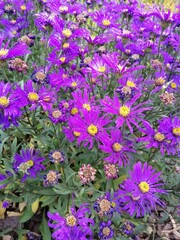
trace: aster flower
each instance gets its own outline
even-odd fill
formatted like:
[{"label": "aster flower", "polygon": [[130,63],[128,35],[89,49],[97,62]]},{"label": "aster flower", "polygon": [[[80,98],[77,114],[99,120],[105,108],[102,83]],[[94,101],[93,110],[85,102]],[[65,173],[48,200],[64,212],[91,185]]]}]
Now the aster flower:
[{"label": "aster flower", "polygon": [[173,117],[175,118],[169,117],[164,117],[160,123],[160,130],[161,130],[164,135],[165,133],[166,138],[170,143],[171,146],[175,145],[177,146],[180,142],[180,118],[179,120],[178,116]]},{"label": "aster flower", "polygon": [[120,56],[118,53],[110,53],[112,54],[103,55],[103,58],[105,62],[109,67],[113,69],[113,71],[121,76],[131,72],[131,73],[135,71],[143,69],[144,67],[143,65],[133,66],[129,67],[127,66],[129,62],[127,61],[121,61],[119,60]]},{"label": "aster flower", "polygon": [[121,127],[124,123],[126,123],[131,133],[133,133],[133,129],[131,125],[131,124],[135,125],[138,128],[140,128],[138,122],[146,122],[142,117],[144,116],[143,112],[151,109],[151,107],[146,107],[142,106],[144,105],[150,102],[151,101],[145,101],[147,102],[140,103],[134,106],[133,106],[138,99],[140,98],[141,94],[136,94],[131,100],[123,104],[120,102],[116,94],[113,99],[112,101],[109,96],[106,96],[104,100],[101,102],[103,106],[103,111],[104,111],[109,114],[113,114],[117,115],[117,118],[115,122],[117,127]]},{"label": "aster flower", "polygon": [[2,189],[6,187],[7,185],[7,183],[1,183],[4,181],[7,179],[9,179],[7,178],[12,176],[13,175],[9,172],[8,172],[1,174],[0,172],[0,189]]},{"label": "aster flower", "polygon": [[91,182],[95,180],[95,175],[97,170],[94,168],[89,164],[83,164],[79,170],[78,173],[79,176],[82,184],[89,184],[87,183]]},{"label": "aster flower", "polygon": [[[65,239],[68,234],[71,235],[72,231],[75,231],[72,229],[83,229],[82,232],[85,232],[87,236],[88,235],[92,236],[92,232],[90,227],[93,226],[94,222],[93,220],[85,216],[90,213],[90,211],[86,204],[79,206],[77,212],[75,208],[71,208],[69,214],[65,217],[60,216],[57,212],[53,214],[49,212],[48,213],[49,223],[48,221],[48,226],[56,230],[54,232],[52,235],[53,238],[58,240]],[[54,221],[57,223],[52,223]]]},{"label": "aster flower", "polygon": [[76,116],[70,118],[70,125],[71,123],[73,127],[72,130],[76,132],[80,132],[80,136],[76,139],[79,145],[82,141],[85,148],[89,143],[89,148],[90,150],[93,146],[95,140],[98,144],[104,140],[107,139],[108,136],[104,128],[110,121],[109,119],[102,116],[100,116],[100,110],[96,109],[97,110],[88,111],[82,110],[82,112],[83,116],[81,118],[81,116],[77,114]]},{"label": "aster flower", "polygon": [[97,11],[91,14],[90,15],[94,22],[96,22],[98,26],[99,26],[104,29],[114,27],[118,27],[118,24],[116,22],[118,18],[118,15],[113,14],[112,12],[104,11]]},{"label": "aster flower", "polygon": [[104,60],[103,58],[98,55],[96,55],[92,58],[94,59],[88,64],[89,66],[88,70],[94,74],[96,76],[100,76],[105,75],[108,71],[108,66]]},{"label": "aster flower", "polygon": [[163,154],[167,151],[168,154],[174,154],[174,147],[172,147],[170,143],[169,143],[167,138],[165,134],[163,133],[162,128],[163,128],[162,125],[161,121],[159,121],[160,124],[156,131],[149,123],[144,123],[144,128],[140,131],[147,135],[143,137],[138,138],[138,141],[147,142],[149,143],[145,146],[148,148],[153,148],[151,147],[158,148],[159,148],[162,154]]},{"label": "aster flower", "polygon": [[25,55],[26,54],[31,52],[28,49],[26,44],[21,42],[17,43],[13,46],[10,49],[8,45],[9,45],[7,41],[7,43],[3,45],[3,40],[0,40],[0,60],[5,60],[16,57]]},{"label": "aster flower", "polygon": [[[11,84],[9,83],[5,83],[2,81],[0,81],[0,112],[2,112],[3,116],[1,117],[6,118],[10,117],[13,120],[19,116],[20,116],[21,112],[20,113],[20,108],[24,106],[21,95],[17,96],[16,91],[17,90],[13,90]],[[6,120],[5,118],[4,120]]]},{"label": "aster flower", "polygon": [[100,222],[99,227],[99,232],[98,234],[99,238],[103,240],[112,239],[113,235],[114,237],[114,232],[111,226],[112,222],[109,220],[106,222]]},{"label": "aster flower", "polygon": [[46,187],[53,186],[57,184],[60,177],[60,174],[58,172],[51,170],[44,176],[43,186],[44,185]]},{"label": "aster flower", "polygon": [[56,164],[63,163],[65,160],[65,156],[63,152],[59,150],[53,150],[55,151],[51,151],[49,154],[49,157],[51,161],[52,162]]},{"label": "aster flower", "polygon": [[15,171],[22,174],[23,175],[22,179],[23,183],[28,177],[32,178],[36,178],[39,173],[41,170],[45,170],[45,168],[41,163],[45,160],[44,158],[40,156],[40,152],[32,149],[23,150],[21,152],[21,154],[15,154],[14,158],[13,167]]},{"label": "aster flower", "polygon": [[31,80],[29,80],[25,83],[24,88],[24,90],[20,89],[20,88],[16,90],[16,94],[22,96],[23,101],[26,106],[29,105],[30,105],[30,110],[36,109],[38,106],[42,106],[43,110],[46,111],[51,110],[52,108],[52,106],[55,100],[54,93],[49,89],[43,86],[41,86],[38,90],[34,88],[33,83]]},{"label": "aster flower", "polygon": [[[130,154],[131,153],[135,151],[133,150],[132,149],[132,144],[129,140],[129,142],[123,140],[121,132],[118,130],[112,130],[111,133],[111,137],[106,140],[108,141],[103,140],[103,145],[100,146],[100,149],[106,153],[107,153],[110,155],[103,160],[107,161],[112,164],[117,164],[117,162],[119,166],[126,165],[128,161],[129,163],[129,158],[132,158]],[[128,146],[130,147],[127,147]]]},{"label": "aster flower", "polygon": [[64,111],[63,113],[60,109],[56,108],[58,109],[53,109],[50,111],[48,116],[51,121],[55,124],[59,123],[64,122],[66,121],[66,117],[64,113]]},{"label": "aster flower", "polygon": [[154,169],[146,163],[145,162],[143,166],[141,162],[137,162],[133,167],[133,171],[129,172],[130,177],[125,180],[121,185],[120,183],[120,190],[118,190],[119,199],[119,203],[121,206],[123,205],[122,209],[130,214],[130,216],[142,217],[149,213],[153,210],[156,209],[156,205],[164,206],[164,204],[157,195],[159,193],[165,193],[165,191],[161,188],[163,184],[159,182],[161,181],[160,176],[161,172],[155,173]]},{"label": "aster flower", "polygon": [[2,203],[2,208],[8,208],[11,204],[8,200],[4,200]]},{"label": "aster flower", "polygon": [[49,78],[46,72],[42,70],[37,71],[39,70],[35,71],[31,74],[31,79],[35,82],[41,84],[48,83],[49,82]]},{"label": "aster flower", "polygon": [[134,230],[135,226],[134,224],[127,220],[126,220],[122,226],[121,229],[122,233],[128,237],[128,236],[132,235]]},{"label": "aster flower", "polygon": [[96,201],[93,206],[94,209],[102,219],[103,216],[112,216],[117,210],[118,212],[118,206],[116,200],[111,197],[110,193],[107,193],[103,196],[99,197]]},{"label": "aster flower", "polygon": [[80,112],[83,108],[84,109],[88,111],[91,111],[92,107],[94,110],[94,101],[93,103],[94,98],[90,98],[90,93],[88,93],[87,89],[83,89],[85,90],[83,91],[79,89],[78,90],[72,93],[72,95],[74,99],[74,107],[76,107]]}]

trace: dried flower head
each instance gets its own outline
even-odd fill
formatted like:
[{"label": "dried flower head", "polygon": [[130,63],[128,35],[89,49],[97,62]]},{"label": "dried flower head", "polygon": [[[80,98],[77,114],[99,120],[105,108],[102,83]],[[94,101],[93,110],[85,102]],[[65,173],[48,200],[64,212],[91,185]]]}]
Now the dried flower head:
[{"label": "dried flower head", "polygon": [[56,164],[63,163],[65,159],[65,156],[63,152],[58,150],[53,150],[55,151],[51,151],[49,154],[49,157],[51,161],[52,162]]},{"label": "dried flower head", "polygon": [[25,61],[24,61],[19,58],[14,58],[16,59],[10,60],[8,65],[9,69],[13,71],[14,70],[18,72],[26,72],[28,69],[28,67]]},{"label": "dried flower head", "polygon": [[107,179],[113,179],[118,177],[117,172],[118,174],[118,167],[114,164],[105,164],[104,167],[104,171]]},{"label": "dried flower head", "polygon": [[90,182],[94,181],[96,172],[97,170],[94,168],[90,166],[92,165],[88,164],[83,164],[81,168],[79,169],[78,174],[82,183],[82,184],[86,184]]},{"label": "dried flower head", "polygon": [[173,93],[168,93],[167,91],[163,93],[160,95],[161,102],[162,101],[165,105],[172,104],[173,104],[175,100],[175,97]]}]

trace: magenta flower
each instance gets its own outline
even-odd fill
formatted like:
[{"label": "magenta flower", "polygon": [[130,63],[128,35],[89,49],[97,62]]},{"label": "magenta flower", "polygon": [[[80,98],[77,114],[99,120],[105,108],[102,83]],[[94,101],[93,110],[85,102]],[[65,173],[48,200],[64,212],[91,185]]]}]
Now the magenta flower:
[{"label": "magenta flower", "polygon": [[46,111],[50,111],[55,100],[55,98],[54,94],[52,90],[47,88],[43,86],[40,86],[39,89],[35,89],[31,80],[28,80],[24,86],[24,90],[23,90],[19,88],[16,92],[17,95],[21,95],[23,99],[25,105],[30,105],[30,110],[36,109],[38,106],[42,106],[43,110]]},{"label": "magenta flower", "polygon": [[160,129],[163,134],[165,134],[166,138],[172,146],[175,145],[177,146],[177,149],[180,142],[180,118],[178,118],[178,116],[173,117],[175,118],[169,117],[164,117],[161,122],[160,125]]},{"label": "magenta flower", "polygon": [[17,56],[22,56],[28,53],[30,53],[29,49],[28,51],[28,46],[24,43],[22,42],[16,43],[13,47],[9,48],[8,43],[9,45],[8,41],[3,47],[3,41],[1,38],[0,43],[0,60],[6,60],[12,58],[19,57]]},{"label": "magenta flower", "polygon": [[94,22],[96,22],[98,26],[99,26],[104,29],[114,27],[118,27],[118,24],[116,22],[118,18],[118,15],[113,14],[112,12],[104,11],[99,11],[95,12],[91,14],[90,15]]},{"label": "magenta flower", "polygon": [[108,69],[109,69],[107,64],[106,63],[103,58],[98,55],[96,55],[92,58],[94,59],[87,65],[89,65],[89,69],[88,70],[94,74],[96,76],[102,76],[106,74],[107,72],[108,74]]},{"label": "magenta flower", "polygon": [[44,158],[40,156],[40,152],[32,149],[26,149],[28,150],[23,150],[22,149],[21,154],[16,154],[14,157],[13,167],[15,171],[23,174],[22,181],[24,182],[28,177],[29,176],[31,178],[36,178],[39,173],[41,170],[45,170],[45,167],[40,163],[45,160]]},{"label": "magenta flower", "polygon": [[5,118],[10,118],[14,119],[16,117],[20,116],[21,112],[20,113],[20,108],[24,106],[23,102],[22,101],[22,96],[16,94],[16,90],[13,90],[11,84],[9,83],[5,83],[1,81],[0,84],[0,110]]},{"label": "magenta flower", "polygon": [[140,98],[141,94],[136,94],[131,100],[123,104],[120,101],[117,96],[116,94],[113,99],[112,101],[109,96],[106,96],[104,100],[102,102],[103,107],[103,111],[107,113],[108,114],[112,114],[117,115],[117,118],[115,122],[117,127],[119,127],[123,126],[124,123],[126,123],[131,133],[133,133],[133,129],[131,125],[132,124],[136,126],[137,128],[141,128],[140,127],[138,122],[146,122],[142,117],[146,116],[142,113],[145,111],[147,111],[151,109],[151,107],[144,107],[145,104],[149,103],[149,101],[137,104],[138,105],[133,106],[136,101]]},{"label": "magenta flower", "polygon": [[70,123],[72,126],[72,131],[80,133],[77,139],[78,144],[80,144],[82,141],[85,148],[89,143],[89,148],[90,150],[93,146],[95,140],[98,144],[108,138],[108,135],[104,127],[111,121],[109,119],[104,117],[105,116],[100,116],[100,110],[96,109],[97,110],[88,111],[84,110],[82,111],[83,115],[84,116],[80,116],[78,113],[76,116],[70,118]]},{"label": "magenta flower", "polygon": [[142,134],[147,134],[143,137],[141,137],[137,140],[140,141],[141,141],[145,143],[149,143],[145,146],[148,148],[152,148],[153,147],[157,149],[159,148],[162,154],[165,154],[166,150],[168,154],[173,154],[173,156],[176,152],[176,147],[175,149],[168,140],[168,139],[165,133],[164,134],[164,129],[162,125],[165,125],[161,122],[163,121],[159,121],[159,125],[160,124],[157,130],[156,130],[148,123],[144,123],[144,128],[140,130],[144,133]]},{"label": "magenta flower", "polygon": [[120,131],[115,129],[111,131],[111,137],[110,137],[104,141],[103,140],[103,145],[100,146],[100,149],[106,153],[110,154],[109,155],[109,156],[103,159],[106,161],[107,161],[112,164],[117,164],[120,166],[126,165],[129,161],[130,158],[132,158],[131,153],[134,152],[135,152],[132,148],[132,143],[123,140],[122,135]]},{"label": "magenta flower", "polygon": [[94,98],[90,98],[89,94],[87,90],[88,89],[84,89],[84,91],[83,91],[79,89],[78,90],[72,93],[72,95],[74,99],[74,107],[75,107],[80,111],[84,109],[88,111],[90,111],[95,108],[93,100],[94,100]]},{"label": "magenta flower", "polygon": [[124,207],[122,207],[122,209],[130,214],[130,216],[142,217],[149,213],[153,210],[156,209],[156,205],[164,206],[164,204],[157,195],[159,193],[165,193],[167,192],[160,187],[164,184],[159,182],[161,181],[160,177],[161,172],[155,173],[154,169],[146,163],[142,164],[141,162],[137,162],[133,167],[133,171],[129,172],[130,177],[126,180],[120,185],[120,189],[118,190],[119,200],[119,204]]},{"label": "magenta flower", "polygon": [[[90,235],[92,238],[92,232],[90,227],[94,225],[94,221],[85,215],[90,213],[89,207],[88,209],[87,204],[83,204],[85,205],[81,205],[77,211],[75,210],[77,209],[73,208],[70,209],[70,213],[65,217],[60,216],[57,212],[53,214],[49,212],[48,213],[49,220],[48,225],[50,227],[56,230],[54,232],[52,235],[53,238],[59,240],[63,239],[62,240],[66,239],[67,235],[71,234],[74,229],[78,229],[76,230],[83,229],[84,232],[85,230],[86,235]],[[53,223],[54,220],[57,223]]]}]

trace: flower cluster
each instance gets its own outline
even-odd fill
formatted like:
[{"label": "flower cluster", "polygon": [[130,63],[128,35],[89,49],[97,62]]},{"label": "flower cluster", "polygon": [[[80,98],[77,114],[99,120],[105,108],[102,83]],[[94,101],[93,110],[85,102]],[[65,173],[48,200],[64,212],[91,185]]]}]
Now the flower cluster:
[{"label": "flower cluster", "polygon": [[[134,230],[135,226],[142,225],[152,213],[159,217],[164,206],[172,205],[167,209],[169,216],[175,214],[179,197],[177,193],[179,183],[178,172],[178,159],[180,155],[180,118],[179,114],[180,88],[180,4],[171,10],[157,4],[147,5],[138,0],[33,0],[0,0],[0,167],[0,189],[2,193],[2,205],[4,209],[12,207],[22,213],[22,222],[31,220],[32,214],[42,217],[39,233],[45,238],[64,239],[84,240],[89,239],[120,239],[125,237],[138,238]],[[158,230],[152,238],[159,239]]]}]

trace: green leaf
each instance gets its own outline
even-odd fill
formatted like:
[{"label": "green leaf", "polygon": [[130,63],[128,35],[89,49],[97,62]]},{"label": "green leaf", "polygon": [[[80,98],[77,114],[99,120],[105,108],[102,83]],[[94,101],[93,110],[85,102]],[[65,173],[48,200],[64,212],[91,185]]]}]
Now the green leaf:
[{"label": "green leaf", "polygon": [[39,228],[39,229],[42,235],[43,239],[43,240],[47,240],[51,239],[51,233],[47,223],[47,221],[45,217],[45,212],[44,210],[43,215],[42,221]]},{"label": "green leaf", "polygon": [[20,218],[20,223],[23,223],[29,220],[34,214],[31,209],[26,208],[23,214]]},{"label": "green leaf", "polygon": [[62,195],[66,195],[73,192],[73,190],[68,189],[67,186],[60,184],[57,185],[53,188],[55,192]]}]

